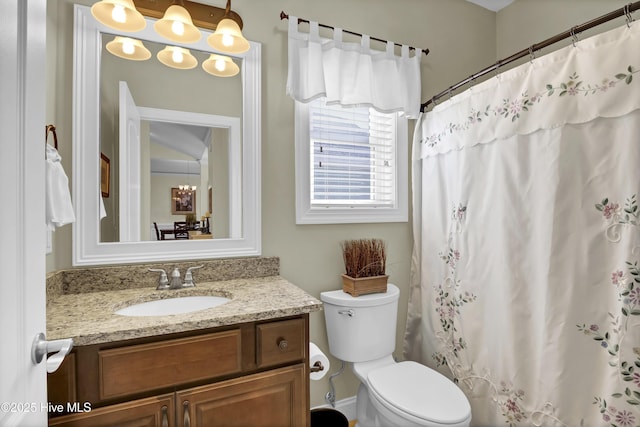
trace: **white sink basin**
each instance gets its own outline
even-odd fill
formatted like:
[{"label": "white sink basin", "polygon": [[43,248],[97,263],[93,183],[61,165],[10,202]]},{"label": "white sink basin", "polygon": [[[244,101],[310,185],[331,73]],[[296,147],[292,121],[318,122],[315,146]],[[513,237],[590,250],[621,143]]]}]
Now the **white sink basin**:
[{"label": "white sink basin", "polygon": [[194,312],[218,306],[231,301],[230,299],[224,297],[214,296],[188,296],[184,297],[179,297],[150,301],[129,306],[116,311],[115,314],[126,316],[136,316],[140,317],[147,316],[159,316],[181,314]]}]

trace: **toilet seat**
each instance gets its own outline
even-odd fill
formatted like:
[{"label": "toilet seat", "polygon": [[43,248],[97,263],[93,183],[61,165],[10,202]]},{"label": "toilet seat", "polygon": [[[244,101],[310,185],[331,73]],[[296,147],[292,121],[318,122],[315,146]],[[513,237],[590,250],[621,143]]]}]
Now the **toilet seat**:
[{"label": "toilet seat", "polygon": [[469,420],[471,416],[471,410],[469,402],[464,394],[453,382],[443,375],[423,365],[410,361],[406,361],[375,369],[368,373],[367,380],[372,397],[376,399],[389,410],[401,417],[412,419],[416,422],[427,425],[460,425]]}]

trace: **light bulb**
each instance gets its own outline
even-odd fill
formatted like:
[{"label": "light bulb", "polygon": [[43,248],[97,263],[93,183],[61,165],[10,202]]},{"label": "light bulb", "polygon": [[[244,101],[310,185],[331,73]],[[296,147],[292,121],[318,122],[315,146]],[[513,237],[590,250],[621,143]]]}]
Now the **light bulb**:
[{"label": "light bulb", "polygon": [[233,36],[230,35],[225,33],[222,37],[222,41],[223,45],[228,47],[233,45],[234,44],[234,40]]},{"label": "light bulb", "polygon": [[217,59],[215,62],[215,68],[219,71],[221,72],[225,70],[226,66],[226,62],[222,59]]},{"label": "light bulb", "polygon": [[130,40],[125,39],[122,44],[122,52],[128,55],[132,55],[135,51],[135,47],[132,41]]},{"label": "light bulb", "polygon": [[180,50],[176,49],[174,49],[172,53],[172,59],[174,63],[182,63],[183,59],[183,54]]},{"label": "light bulb", "polygon": [[123,6],[115,3],[112,12],[112,19],[116,22],[121,23],[125,23],[126,21],[126,15],[125,10]]},{"label": "light bulb", "polygon": [[184,35],[185,29],[183,22],[176,20],[174,20],[171,25],[171,29],[173,33],[180,36]]}]

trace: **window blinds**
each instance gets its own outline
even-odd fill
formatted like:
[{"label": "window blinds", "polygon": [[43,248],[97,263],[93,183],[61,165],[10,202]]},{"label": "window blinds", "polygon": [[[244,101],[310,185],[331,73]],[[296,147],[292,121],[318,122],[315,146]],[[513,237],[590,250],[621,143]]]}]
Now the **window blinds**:
[{"label": "window blinds", "polygon": [[357,107],[345,108],[338,105],[326,105],[324,98],[313,100],[309,105],[310,145],[311,204],[315,206],[338,206],[394,207],[396,203],[396,193],[395,146],[397,113],[385,114],[367,107]]}]

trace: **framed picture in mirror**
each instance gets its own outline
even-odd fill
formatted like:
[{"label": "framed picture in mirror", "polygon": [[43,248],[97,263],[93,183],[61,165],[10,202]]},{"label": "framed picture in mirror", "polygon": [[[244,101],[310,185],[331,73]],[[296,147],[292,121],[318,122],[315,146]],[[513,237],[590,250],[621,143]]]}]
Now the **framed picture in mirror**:
[{"label": "framed picture in mirror", "polygon": [[101,193],[102,197],[108,198],[110,191],[110,161],[108,157],[104,154],[100,152],[100,181]]},{"label": "framed picture in mirror", "polygon": [[178,188],[174,187],[171,190],[171,197],[172,215],[177,215],[196,214],[196,192],[189,190],[182,190]]}]

